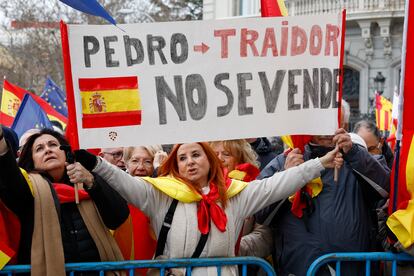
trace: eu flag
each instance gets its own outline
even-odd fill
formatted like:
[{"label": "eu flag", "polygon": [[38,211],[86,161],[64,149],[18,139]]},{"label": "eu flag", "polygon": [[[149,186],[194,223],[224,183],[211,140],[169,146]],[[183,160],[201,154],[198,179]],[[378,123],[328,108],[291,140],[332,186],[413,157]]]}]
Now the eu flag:
[{"label": "eu flag", "polygon": [[24,97],[17,113],[14,120],[11,128],[16,132],[19,138],[29,129],[37,128],[41,129],[44,128],[48,128],[53,129],[53,127],[47,116],[45,112],[39,105],[32,97],[28,92]]},{"label": "eu flag", "polygon": [[75,9],[88,14],[101,17],[113,24],[116,25],[116,22],[106,10],[95,0],[59,0],[62,2],[69,6],[70,6]]},{"label": "eu flag", "polygon": [[66,117],[68,117],[68,113],[67,109],[65,93],[61,88],[48,77],[45,84],[43,91],[40,97],[42,98],[52,106],[58,112]]}]

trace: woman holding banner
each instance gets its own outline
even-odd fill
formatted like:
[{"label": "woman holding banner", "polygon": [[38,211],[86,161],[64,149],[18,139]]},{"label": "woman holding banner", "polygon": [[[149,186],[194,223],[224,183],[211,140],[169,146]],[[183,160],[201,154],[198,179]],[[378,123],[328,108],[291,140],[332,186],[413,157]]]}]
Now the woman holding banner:
[{"label": "woman holding banner", "polygon": [[21,224],[21,231],[18,258],[18,264],[32,264],[31,275],[66,275],[64,262],[116,261],[123,259],[120,251],[107,227],[114,229],[121,225],[129,214],[126,202],[109,186],[98,176],[91,174],[78,163],[69,165],[74,167],[83,172],[82,182],[87,186],[95,183],[97,188],[84,190],[80,188],[78,192],[79,205],[75,203],[75,190],[70,182],[66,173],[67,156],[60,146],[68,146],[68,142],[58,132],[48,129],[44,129],[29,137],[21,152],[18,164],[21,170],[17,165],[14,157],[0,130],[0,198],[7,207],[17,215]]},{"label": "woman holding banner", "polygon": [[[272,177],[265,180],[246,182],[236,180],[226,179],[223,174],[220,161],[215,153],[207,143],[176,144],[169,156],[160,167],[158,178],[145,178],[133,177],[109,165],[85,151],[77,151],[77,159],[85,167],[101,177],[128,201],[138,207],[151,218],[151,223],[158,236],[156,257],[163,255],[168,258],[209,257],[235,256],[235,244],[245,218],[252,215],[259,210],[272,203],[290,195],[320,174],[324,169],[342,165],[343,161],[337,148],[322,157],[311,160],[288,170],[276,174]],[[80,181],[85,177],[74,167],[68,167],[68,174],[71,182],[75,183]],[[194,275],[217,275],[216,268],[193,268]],[[222,271],[224,275],[237,275],[236,267],[223,267]]]}]

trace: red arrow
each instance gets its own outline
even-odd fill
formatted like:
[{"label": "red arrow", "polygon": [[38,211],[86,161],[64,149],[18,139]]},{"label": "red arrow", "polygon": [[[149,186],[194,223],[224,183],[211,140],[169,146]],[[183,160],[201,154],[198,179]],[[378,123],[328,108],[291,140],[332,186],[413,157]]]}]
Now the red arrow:
[{"label": "red arrow", "polygon": [[195,52],[201,52],[203,54],[209,50],[210,48],[209,46],[203,43],[200,45],[195,45],[193,49],[194,49]]}]

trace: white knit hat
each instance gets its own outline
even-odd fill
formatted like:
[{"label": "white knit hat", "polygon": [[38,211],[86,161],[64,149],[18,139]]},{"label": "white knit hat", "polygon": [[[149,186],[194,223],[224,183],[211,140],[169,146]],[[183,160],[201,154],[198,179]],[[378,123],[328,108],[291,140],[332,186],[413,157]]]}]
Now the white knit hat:
[{"label": "white knit hat", "polygon": [[349,134],[351,137],[352,142],[356,144],[358,144],[362,146],[366,149],[367,149],[367,146],[363,138],[357,134],[355,133],[349,133]]}]

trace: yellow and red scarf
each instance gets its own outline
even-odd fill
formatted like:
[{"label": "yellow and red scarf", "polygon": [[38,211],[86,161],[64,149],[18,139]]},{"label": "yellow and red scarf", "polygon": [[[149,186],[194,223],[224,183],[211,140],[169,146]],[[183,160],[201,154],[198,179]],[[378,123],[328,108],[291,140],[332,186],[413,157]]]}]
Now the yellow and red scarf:
[{"label": "yellow and red scarf", "polygon": [[[145,177],[143,178],[149,183],[150,183],[159,190],[169,196],[181,202],[186,203],[199,202],[197,214],[198,220],[198,227],[201,233],[208,233],[210,225],[210,220],[214,223],[217,228],[222,232],[226,231],[227,219],[226,215],[222,207],[217,204],[217,201],[219,197],[218,188],[214,183],[210,183],[210,192],[205,195],[200,194],[192,189],[186,184],[180,180],[170,176],[166,176],[164,177],[153,178]],[[233,179],[226,180],[227,187],[226,194],[226,198],[231,198],[239,193],[247,186],[248,182],[241,181]]]}]

